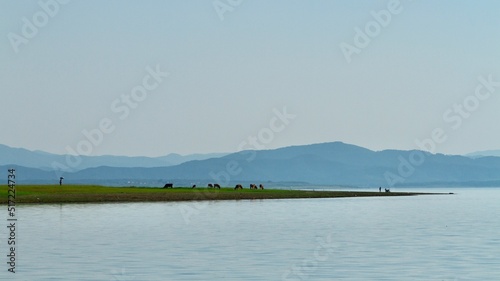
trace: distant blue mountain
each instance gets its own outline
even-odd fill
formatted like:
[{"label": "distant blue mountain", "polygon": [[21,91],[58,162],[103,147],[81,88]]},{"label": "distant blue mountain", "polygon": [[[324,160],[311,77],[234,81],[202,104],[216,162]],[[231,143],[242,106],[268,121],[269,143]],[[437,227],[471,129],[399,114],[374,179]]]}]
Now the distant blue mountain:
[{"label": "distant blue mountain", "polygon": [[[436,154],[413,150],[409,151],[392,150],[374,151],[341,142],[326,143],[286,147],[272,150],[244,151],[216,158],[188,161],[175,166],[153,167],[112,167],[106,166],[94,167],[75,172],[60,172],[68,182],[90,182],[94,183],[151,181],[157,182],[159,186],[166,182],[199,183],[218,182],[224,185],[232,185],[243,182],[250,182],[276,184],[283,182],[293,182],[307,184],[383,187],[408,185],[421,186],[435,185],[440,186],[500,186],[500,157],[471,158],[463,156]],[[26,181],[53,181],[59,174],[47,171],[26,170],[21,178]]]},{"label": "distant blue mountain", "polygon": [[196,160],[200,160],[227,155],[227,153],[195,154],[183,156],[178,154],[173,153],[165,156],[157,157],[139,157],[117,156],[80,156],[82,162],[72,167],[67,164],[67,155],[63,155],[53,154],[41,151],[32,151],[21,148],[14,148],[0,144],[0,165],[17,165],[31,168],[35,168],[48,171],[52,171],[54,161],[70,168],[65,171],[76,171],[94,167],[106,166],[117,167],[161,167],[177,165],[189,161]]},{"label": "distant blue mountain", "polygon": [[479,151],[467,154],[465,156],[473,158],[486,157],[491,156],[500,157],[500,150],[486,150],[484,151]]}]

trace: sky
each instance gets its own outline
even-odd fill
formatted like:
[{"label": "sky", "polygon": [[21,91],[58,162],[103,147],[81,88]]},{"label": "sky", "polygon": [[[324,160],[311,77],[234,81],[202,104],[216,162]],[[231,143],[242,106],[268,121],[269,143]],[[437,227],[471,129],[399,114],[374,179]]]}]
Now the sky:
[{"label": "sky", "polygon": [[462,154],[480,150],[499,149],[500,93],[500,2],[493,0],[472,1],[388,0],[324,1],[202,0],[139,1],[51,0],[30,1],[0,0],[0,91],[1,95],[0,126],[0,144],[60,154],[149,156],[237,151],[244,149],[271,149],[285,146],[340,141],[376,150],[393,149],[422,149],[437,153]]}]

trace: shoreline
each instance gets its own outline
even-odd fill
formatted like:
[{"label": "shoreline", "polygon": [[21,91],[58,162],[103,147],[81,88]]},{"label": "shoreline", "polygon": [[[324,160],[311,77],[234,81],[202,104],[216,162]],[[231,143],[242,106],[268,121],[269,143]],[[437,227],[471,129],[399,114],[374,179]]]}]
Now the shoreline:
[{"label": "shoreline", "polygon": [[[17,185],[15,204],[42,204],[73,203],[107,203],[156,202],[201,201],[236,200],[294,199],[323,198],[381,197],[406,196],[429,195],[444,195],[449,193],[396,192],[344,191],[328,191],[271,189],[257,190],[244,189],[240,190],[235,190],[232,188],[224,187],[220,189],[208,188],[194,188],[188,187],[166,188],[126,187],[114,187],[91,185],[65,185],[61,186],[53,185]],[[8,204],[7,186],[3,184],[0,193],[0,204]]]}]

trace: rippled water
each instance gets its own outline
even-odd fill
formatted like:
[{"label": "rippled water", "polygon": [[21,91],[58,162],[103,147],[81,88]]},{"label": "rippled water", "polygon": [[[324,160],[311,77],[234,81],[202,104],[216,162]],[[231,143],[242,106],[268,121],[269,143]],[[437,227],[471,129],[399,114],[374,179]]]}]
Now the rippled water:
[{"label": "rippled water", "polygon": [[18,207],[17,250],[16,274],[7,273],[7,228],[1,227],[0,252],[4,258],[0,266],[0,280],[329,280],[500,280],[500,189],[450,189],[455,195],[420,196],[414,197],[318,199],[226,201],[212,202],[48,205],[34,206],[22,205]]}]

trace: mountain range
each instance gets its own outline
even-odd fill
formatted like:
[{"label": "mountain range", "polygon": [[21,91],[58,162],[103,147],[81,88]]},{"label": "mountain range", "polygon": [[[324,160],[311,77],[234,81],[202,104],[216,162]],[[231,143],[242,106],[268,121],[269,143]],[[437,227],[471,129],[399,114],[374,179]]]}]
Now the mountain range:
[{"label": "mountain range", "polygon": [[467,154],[466,155],[466,156],[474,158],[484,157],[493,156],[500,157],[500,150],[487,150],[483,151],[479,151]]},{"label": "mountain range", "polygon": [[[81,169],[72,171],[56,170],[50,168],[50,160],[53,155],[40,152],[32,152],[20,149],[7,149],[3,145],[0,155],[1,159],[17,158],[26,160],[15,163],[6,163],[3,159],[1,169],[16,168],[19,183],[56,183],[59,176],[63,176],[66,182],[107,184],[112,183],[125,184],[149,182],[149,185],[160,186],[167,182],[185,185],[194,183],[204,185],[210,182],[216,182],[229,186],[239,183],[255,182],[270,185],[290,184],[303,185],[335,185],[368,187],[393,186],[500,186],[500,157],[489,156],[477,158],[455,155],[434,154],[416,150],[407,151],[395,150],[374,151],[361,147],[340,142],[330,142],[317,144],[293,146],[270,150],[244,151],[201,159],[191,160],[170,166],[166,158],[153,158],[155,162],[146,157],[129,157],[105,156],[112,160],[104,161],[104,156],[90,156],[82,160]],[[87,165],[107,164],[102,166],[85,167],[83,163]],[[20,164],[28,162],[33,159],[29,166]],[[157,162],[159,166],[153,167]]]},{"label": "mountain range", "polygon": [[58,167],[64,166],[68,167],[62,171],[76,171],[83,170],[88,168],[104,166],[117,167],[152,167],[171,166],[194,160],[202,160],[227,155],[227,153],[193,154],[184,156],[179,154],[172,153],[165,156],[157,157],[145,157],[141,156],[137,157],[104,155],[102,156],[78,156],[78,165],[70,165],[69,162],[76,162],[75,158],[70,155],[61,155],[49,153],[41,151],[32,151],[22,148],[15,148],[0,144],[0,165],[16,165],[50,171],[54,170],[54,163],[59,163]]}]

